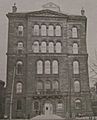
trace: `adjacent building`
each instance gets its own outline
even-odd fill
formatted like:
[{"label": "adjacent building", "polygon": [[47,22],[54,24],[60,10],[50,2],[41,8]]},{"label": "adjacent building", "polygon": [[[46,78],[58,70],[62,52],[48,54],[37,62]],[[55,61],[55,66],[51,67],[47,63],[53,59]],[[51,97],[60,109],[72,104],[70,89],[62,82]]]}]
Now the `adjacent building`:
[{"label": "adjacent building", "polygon": [[[13,8],[13,12],[7,14],[8,20],[9,21],[8,28],[8,39],[7,62],[7,81],[6,94],[5,113],[9,118],[10,114],[10,106],[12,106],[12,118],[31,118],[41,114],[55,114],[64,117],[68,114],[70,117],[75,114],[76,116],[80,114],[88,115],[92,113],[91,109],[90,96],[89,86],[88,65],[88,56],[87,52],[86,39],[87,19],[84,14],[85,12],[82,8],[81,15],[68,15],[61,12],[59,7],[53,3],[48,3],[43,6],[43,10],[24,13],[17,12],[17,8],[14,4]],[[12,97],[12,102],[11,100]]]}]

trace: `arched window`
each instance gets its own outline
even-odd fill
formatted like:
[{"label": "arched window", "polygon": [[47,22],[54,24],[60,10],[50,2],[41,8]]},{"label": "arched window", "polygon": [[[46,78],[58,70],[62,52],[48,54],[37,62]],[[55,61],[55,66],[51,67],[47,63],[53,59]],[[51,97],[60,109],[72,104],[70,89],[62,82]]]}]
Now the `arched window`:
[{"label": "arched window", "polygon": [[75,81],[74,84],[74,92],[80,92],[80,82],[79,81]]},{"label": "arched window", "polygon": [[36,101],[34,103],[34,110],[39,110],[39,103],[40,102]]},{"label": "arched window", "polygon": [[34,34],[35,36],[39,36],[39,25],[34,25]]},{"label": "arched window", "polygon": [[54,60],[52,64],[52,73],[54,74],[58,74],[58,61],[56,60]]},{"label": "arched window", "polygon": [[41,36],[46,36],[46,25],[42,25],[41,28]]},{"label": "arched window", "polygon": [[37,74],[43,74],[43,63],[40,59],[38,62],[37,60]]},{"label": "arched window", "polygon": [[46,61],[45,62],[45,74],[50,74],[51,73],[50,68],[50,61],[48,60]]},{"label": "arched window", "polygon": [[79,74],[79,62],[78,61],[74,61],[73,64],[73,73],[75,74]]},{"label": "arched window", "polygon": [[50,90],[51,89],[51,85],[50,81],[46,81],[45,84],[45,90]]},{"label": "arched window", "polygon": [[20,25],[18,27],[18,34],[19,36],[23,36],[23,27],[24,26]]},{"label": "arched window", "polygon": [[37,90],[42,90],[43,88],[43,83],[40,81],[38,81],[37,84]]},{"label": "arched window", "polygon": [[17,110],[21,110],[22,108],[22,101],[21,100],[17,100]]},{"label": "arched window", "polygon": [[39,42],[37,41],[36,40],[33,44],[32,48],[33,46],[32,50],[33,49],[34,54],[35,53],[38,53],[39,51]]},{"label": "arched window", "polygon": [[61,36],[61,26],[57,25],[55,31],[55,35],[57,36]]},{"label": "arched window", "polygon": [[17,47],[18,53],[22,53],[23,51],[23,42],[18,42],[18,43]]},{"label": "arched window", "polygon": [[19,81],[16,85],[16,93],[22,93],[22,83],[20,82]]},{"label": "arched window", "polygon": [[58,90],[59,88],[59,86],[58,81],[54,80],[53,83],[53,88],[54,90]]},{"label": "arched window", "polygon": [[78,44],[77,43],[73,43],[73,54],[78,54]]},{"label": "arched window", "polygon": [[76,101],[75,99],[75,109],[81,109],[81,102],[78,98]]},{"label": "arched window", "polygon": [[48,49],[49,53],[54,53],[54,43],[53,42],[49,42],[49,44]]},{"label": "arched window", "polygon": [[41,45],[41,51],[42,53],[46,53],[47,51],[47,49],[46,42],[42,42]]},{"label": "arched window", "polygon": [[53,25],[49,25],[48,30],[48,36],[54,36],[54,29]]},{"label": "arched window", "polygon": [[78,36],[77,29],[78,28],[74,27],[72,29],[72,38],[77,38]]},{"label": "arched window", "polygon": [[59,42],[57,42],[55,47],[56,53],[61,53],[61,43]]},{"label": "arched window", "polygon": [[23,65],[22,61],[18,61],[16,65],[16,73],[19,74],[23,74]]}]

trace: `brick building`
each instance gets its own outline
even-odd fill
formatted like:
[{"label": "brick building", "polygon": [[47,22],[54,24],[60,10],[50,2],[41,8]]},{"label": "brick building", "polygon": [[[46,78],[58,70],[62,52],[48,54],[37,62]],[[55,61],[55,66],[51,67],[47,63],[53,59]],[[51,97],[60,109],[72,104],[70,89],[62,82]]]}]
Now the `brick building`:
[{"label": "brick building", "polygon": [[[69,15],[61,13],[60,8],[56,5],[52,3],[48,3],[43,6],[43,10],[25,13],[18,13],[15,4],[13,7],[13,12],[7,14],[8,20],[9,20],[8,39],[7,62],[7,85],[5,110],[5,114],[9,116],[11,96],[12,94],[12,116],[15,118],[23,118],[32,117],[36,116],[40,114],[49,114],[53,113],[62,117],[66,117],[67,112],[71,117],[74,113],[75,115],[82,114],[86,115],[91,113],[91,108],[89,87],[88,66],[88,57],[86,45],[86,35],[87,19],[84,14],[85,10],[81,10],[81,15]],[[12,87],[13,89],[13,95],[12,92]]]}]

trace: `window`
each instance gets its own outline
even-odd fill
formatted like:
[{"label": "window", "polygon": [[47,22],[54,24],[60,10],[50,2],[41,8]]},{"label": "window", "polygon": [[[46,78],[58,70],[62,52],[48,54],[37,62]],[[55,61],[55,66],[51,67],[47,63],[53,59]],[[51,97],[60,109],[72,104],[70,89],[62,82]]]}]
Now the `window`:
[{"label": "window", "polygon": [[46,36],[46,25],[42,25],[41,28],[41,36]]},{"label": "window", "polygon": [[49,25],[48,30],[48,36],[54,36],[54,27],[51,25]]},{"label": "window", "polygon": [[32,48],[34,53],[38,53],[39,51],[39,42],[37,41],[36,40],[33,44],[33,48]]},{"label": "window", "polygon": [[19,81],[16,85],[16,93],[22,93],[22,83],[20,82]]},{"label": "window", "polygon": [[57,36],[61,36],[61,27],[58,25],[57,24],[55,31],[55,35]]},{"label": "window", "polygon": [[46,60],[48,61],[45,61],[45,74],[50,74],[50,61]]},{"label": "window", "polygon": [[18,34],[19,36],[23,36],[23,27],[24,26],[20,25],[18,27]]},{"label": "window", "polygon": [[74,92],[80,92],[80,82],[79,81],[75,81],[74,84]]},{"label": "window", "polygon": [[63,108],[63,103],[62,102],[58,102],[57,105],[57,110],[62,110]]},{"label": "window", "polygon": [[18,61],[16,65],[16,73],[19,74],[23,74],[23,65],[22,61]]},{"label": "window", "polygon": [[46,81],[45,84],[45,90],[49,90],[48,89],[50,90],[51,89],[51,85],[50,81]]},{"label": "window", "polygon": [[36,101],[34,103],[34,110],[38,110],[39,108],[39,103],[40,102]]},{"label": "window", "polygon": [[59,42],[57,42],[55,47],[56,53],[61,53],[61,43]]},{"label": "window", "polygon": [[73,64],[73,73],[75,74],[79,74],[79,62],[78,61],[74,61]]},{"label": "window", "polygon": [[81,109],[81,102],[78,98],[76,101],[75,99],[75,109]]},{"label": "window", "polygon": [[52,64],[52,73],[54,74],[58,74],[58,61],[56,60],[54,60]]},{"label": "window", "polygon": [[34,25],[34,34],[35,36],[39,36],[39,25]]},{"label": "window", "polygon": [[78,54],[78,44],[77,43],[73,43],[73,54]]},{"label": "window", "polygon": [[54,43],[53,42],[49,42],[49,44],[48,49],[49,53],[54,53]]},{"label": "window", "polygon": [[53,81],[53,88],[54,90],[58,90],[59,88],[59,86],[58,81],[54,80],[56,81]]},{"label": "window", "polygon": [[38,81],[37,84],[37,90],[42,90],[43,88],[43,83],[40,81]]},{"label": "window", "polygon": [[72,29],[72,38],[77,38],[78,36],[77,29],[78,28],[74,27]]},{"label": "window", "polygon": [[37,74],[43,74],[43,63],[40,59],[38,62],[37,60]]},{"label": "window", "polygon": [[42,42],[41,45],[41,51],[42,53],[46,53],[47,51],[47,49],[46,42]]},{"label": "window", "polygon": [[22,108],[22,101],[21,100],[17,100],[17,110],[21,110]]},{"label": "window", "polygon": [[17,45],[18,53],[22,53],[23,51],[23,42],[18,42],[18,47]]}]

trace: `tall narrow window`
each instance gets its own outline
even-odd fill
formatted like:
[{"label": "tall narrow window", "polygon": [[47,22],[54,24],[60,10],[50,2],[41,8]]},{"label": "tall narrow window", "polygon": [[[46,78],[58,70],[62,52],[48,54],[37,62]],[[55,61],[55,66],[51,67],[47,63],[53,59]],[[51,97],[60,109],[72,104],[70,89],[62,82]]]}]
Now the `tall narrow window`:
[{"label": "tall narrow window", "polygon": [[43,83],[40,81],[38,81],[37,84],[37,90],[42,90],[43,88]]},{"label": "tall narrow window", "polygon": [[75,109],[81,109],[81,102],[78,98],[76,101],[75,99]]},{"label": "tall narrow window", "polygon": [[58,61],[56,60],[54,60],[52,64],[52,73],[54,74],[58,74]]},{"label": "tall narrow window", "polygon": [[80,82],[79,81],[75,81],[74,84],[74,91],[76,92],[80,92]]},{"label": "tall narrow window", "polygon": [[58,81],[54,80],[53,83],[53,88],[54,90],[58,90],[59,88],[59,86]]},{"label": "tall narrow window", "polygon": [[50,70],[50,61],[46,60],[48,61],[45,61],[45,74],[50,74],[51,73]]},{"label": "tall narrow window", "polygon": [[48,89],[50,90],[51,89],[51,85],[50,81],[46,81],[45,84],[45,90],[49,90]]},{"label": "tall narrow window", "polygon": [[19,81],[16,85],[16,93],[22,93],[22,83],[20,82]]},{"label": "tall narrow window", "polygon": [[39,36],[39,25],[34,25],[34,34],[35,36]]},{"label": "tall narrow window", "polygon": [[78,61],[74,61],[73,64],[73,73],[75,74],[79,74],[79,62]]},{"label": "tall narrow window", "polygon": [[37,74],[43,74],[43,63],[40,59],[38,62],[37,60]]},{"label": "tall narrow window", "polygon": [[77,43],[73,43],[73,54],[78,54],[78,44]]},{"label": "tall narrow window", "polygon": [[76,27],[73,27],[72,30],[72,38],[77,38],[78,36],[78,32]]},{"label": "tall narrow window", "polygon": [[46,53],[47,51],[47,49],[46,42],[42,42],[41,45],[41,51],[42,53]]},{"label": "tall narrow window", "polygon": [[22,101],[21,100],[17,100],[17,110],[21,110],[22,108]]},{"label": "tall narrow window", "polygon": [[16,65],[16,73],[19,74],[23,74],[23,65],[22,61],[18,61]]},{"label": "tall narrow window", "polygon": [[61,53],[61,43],[59,42],[57,42],[55,47],[56,53]]},{"label": "tall narrow window", "polygon": [[23,27],[24,26],[20,25],[18,27],[18,34],[19,36],[23,36]]},{"label": "tall narrow window", "polygon": [[38,53],[39,51],[39,42],[37,41],[36,40],[33,44],[32,48],[34,53]]},{"label": "tall narrow window", "polygon": [[41,28],[41,36],[46,36],[46,25],[42,25]]},{"label": "tall narrow window", "polygon": [[61,36],[61,27],[58,25],[57,24],[55,31],[56,36]]},{"label": "tall narrow window", "polygon": [[18,46],[17,47],[18,53],[22,53],[23,51],[23,42],[18,42]]},{"label": "tall narrow window", "polygon": [[54,53],[54,43],[53,42],[49,42],[49,44],[48,49],[49,53]]},{"label": "tall narrow window", "polygon": [[48,30],[48,36],[54,36],[54,27],[51,25],[49,25]]}]

